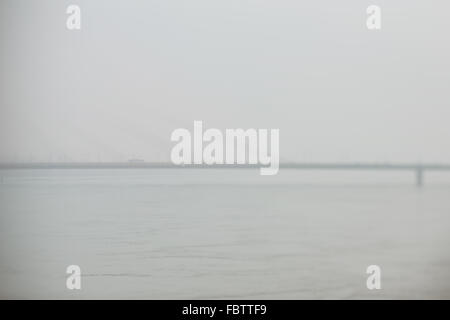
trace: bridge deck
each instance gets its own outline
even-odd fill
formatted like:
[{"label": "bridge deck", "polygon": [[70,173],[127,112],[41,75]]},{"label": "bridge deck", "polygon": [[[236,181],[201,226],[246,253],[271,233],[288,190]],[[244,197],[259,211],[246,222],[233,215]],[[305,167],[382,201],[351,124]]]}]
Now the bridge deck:
[{"label": "bridge deck", "polygon": [[[178,166],[170,163],[132,162],[62,162],[56,163],[35,162],[31,163],[0,163],[0,169],[92,169],[104,169],[146,168],[150,169],[155,168],[212,168],[216,169],[233,168],[260,168],[261,165],[196,165],[195,164]],[[404,163],[281,163],[278,167],[288,169],[321,170],[424,170],[450,170],[450,164],[426,164]]]}]

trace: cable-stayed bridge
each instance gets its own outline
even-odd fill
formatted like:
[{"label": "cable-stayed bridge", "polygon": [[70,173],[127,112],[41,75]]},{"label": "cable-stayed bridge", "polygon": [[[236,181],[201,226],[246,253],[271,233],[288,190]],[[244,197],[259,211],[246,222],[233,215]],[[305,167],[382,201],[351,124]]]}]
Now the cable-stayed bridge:
[{"label": "cable-stayed bridge", "polygon": [[[0,169],[134,169],[156,169],[179,168],[190,169],[188,168],[217,169],[228,169],[233,168],[235,169],[258,168],[262,166],[258,164],[252,165],[221,164],[209,165],[202,164],[180,165],[171,164],[173,163],[134,161],[128,162],[33,162],[0,163]],[[423,176],[426,171],[450,171],[450,164],[412,163],[318,163],[314,163],[284,162],[279,165],[279,169],[306,170],[348,170],[371,171],[410,171],[415,173],[416,181],[416,186],[422,186],[424,181]]]}]

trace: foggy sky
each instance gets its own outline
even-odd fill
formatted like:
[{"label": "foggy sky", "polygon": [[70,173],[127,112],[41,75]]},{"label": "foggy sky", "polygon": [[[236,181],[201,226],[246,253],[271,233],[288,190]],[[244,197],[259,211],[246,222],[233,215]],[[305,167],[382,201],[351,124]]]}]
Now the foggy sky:
[{"label": "foggy sky", "polygon": [[[125,161],[131,158],[141,158],[150,161],[168,161],[173,144],[169,136],[175,128],[193,129],[193,120],[202,120],[206,128],[280,128],[280,161],[395,161],[450,162],[450,87],[449,1],[365,1],[235,0],[81,1],[42,1],[2,0],[0,6],[0,161]],[[382,30],[369,32],[366,27],[366,8],[373,3],[382,8]],[[70,3],[81,6],[81,31],[66,30],[66,8]]]}]

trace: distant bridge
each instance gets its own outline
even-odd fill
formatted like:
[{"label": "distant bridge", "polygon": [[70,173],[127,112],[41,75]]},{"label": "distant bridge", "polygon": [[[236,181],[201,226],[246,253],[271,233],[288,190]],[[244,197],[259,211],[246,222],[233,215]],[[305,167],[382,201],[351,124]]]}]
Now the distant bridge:
[{"label": "distant bridge", "polygon": [[[252,165],[232,165],[228,164],[220,165],[175,165],[171,163],[161,163],[139,161],[133,162],[57,162],[59,163],[43,162],[15,163],[0,163],[0,169],[156,169],[179,168],[227,169],[234,168],[244,169],[255,168],[261,168],[260,164]],[[317,170],[367,170],[372,171],[376,170],[393,171],[411,171],[415,173],[416,179],[416,185],[420,187],[423,185],[423,177],[425,171],[450,171],[450,164],[421,164],[395,163],[293,163],[286,163],[280,163],[280,169]]]},{"label": "distant bridge", "polygon": [[416,178],[416,185],[419,187],[423,186],[423,181],[424,171],[450,171],[450,164],[409,164],[373,163],[375,164],[367,163],[286,163],[279,167],[294,169],[315,170],[383,170],[406,171],[414,171]]}]

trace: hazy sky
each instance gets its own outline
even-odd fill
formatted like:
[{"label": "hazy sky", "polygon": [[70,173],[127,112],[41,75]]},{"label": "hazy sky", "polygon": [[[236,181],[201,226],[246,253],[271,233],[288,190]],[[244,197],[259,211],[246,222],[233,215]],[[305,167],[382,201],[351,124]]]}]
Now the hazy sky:
[{"label": "hazy sky", "polygon": [[[336,0],[305,1],[295,0],[248,0],[66,1],[32,1],[2,0],[0,6],[0,161],[123,161],[134,157],[156,162],[169,160],[171,147],[170,134],[176,128],[184,127],[192,130],[193,120],[203,120],[205,127],[228,128],[280,128],[280,160],[305,161],[411,161],[450,162],[450,82],[449,1],[409,0],[388,1]],[[366,27],[366,8],[373,3],[382,8],[382,30],[369,32]],[[78,31],[66,30],[66,9],[69,4],[78,4],[81,8],[82,28]]]}]

